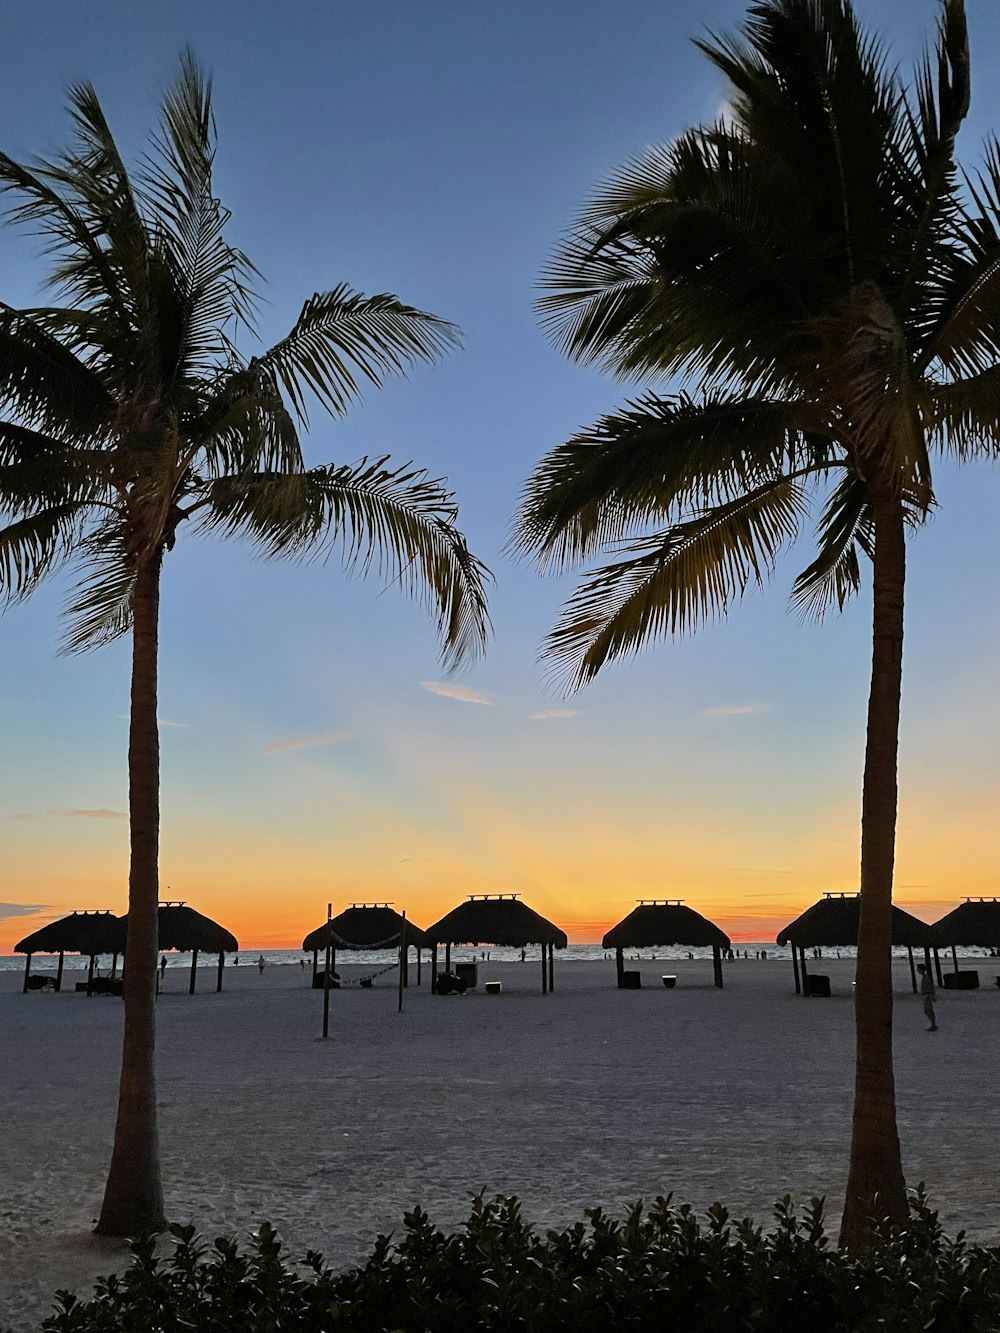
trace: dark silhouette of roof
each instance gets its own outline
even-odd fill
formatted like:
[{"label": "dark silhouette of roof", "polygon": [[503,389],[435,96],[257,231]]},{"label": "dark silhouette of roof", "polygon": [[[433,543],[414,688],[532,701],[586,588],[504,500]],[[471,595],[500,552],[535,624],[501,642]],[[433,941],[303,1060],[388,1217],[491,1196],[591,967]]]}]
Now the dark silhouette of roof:
[{"label": "dark silhouette of roof", "polygon": [[[365,904],[352,904],[330,922],[330,945],[336,949],[386,949],[399,947],[404,918],[387,903]],[[325,950],[327,945],[327,927],[325,923],[305,937],[302,946],[304,951]],[[405,936],[407,947],[428,947],[428,940],[425,932],[407,919],[405,923]]]},{"label": "dark silhouette of roof", "polygon": [[1000,899],[994,898],[972,897],[967,899],[931,927],[937,944],[947,946],[961,946],[1000,947]]},{"label": "dark silhouette of roof", "polygon": [[[238,952],[239,946],[235,936],[213,920],[180,902],[171,902],[158,905],[158,946],[160,950],[186,952],[197,950],[208,953]],[[120,919],[127,925],[127,915]]]},{"label": "dark silhouette of roof", "polygon": [[621,921],[605,934],[602,943],[603,948],[659,947],[673,945],[696,947],[714,946],[729,949],[730,938],[715,924],[678,900],[640,900],[637,906]]},{"label": "dark silhouette of roof", "polygon": [[452,943],[522,947],[531,944],[553,945],[557,948],[565,948],[568,942],[565,932],[520,901],[517,895],[471,895],[468,900],[452,910],[426,931],[427,939],[431,944]]},{"label": "dark silhouette of roof", "polygon": [[[828,893],[782,930],[776,938],[779,945],[793,944],[799,947],[827,946],[857,946],[860,909],[860,895]],[[895,905],[892,909],[892,945],[924,948],[935,944],[935,939],[931,927]]]},{"label": "dark silhouette of roof", "polygon": [[125,931],[123,920],[107,910],[93,911],[75,911],[69,915],[47,925],[18,942],[15,946],[16,953],[77,953],[89,955],[124,953]]}]

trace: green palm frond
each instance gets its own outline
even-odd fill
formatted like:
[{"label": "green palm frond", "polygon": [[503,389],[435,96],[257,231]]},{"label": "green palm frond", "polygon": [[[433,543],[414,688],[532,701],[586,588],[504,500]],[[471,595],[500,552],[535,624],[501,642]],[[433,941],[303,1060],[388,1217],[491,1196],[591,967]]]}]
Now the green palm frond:
[{"label": "green palm frond", "polygon": [[927,426],[937,440],[958,460],[965,461],[977,456],[998,457],[1000,451],[1000,366],[994,366],[982,372],[944,384],[935,385],[928,395]]},{"label": "green palm frond", "polygon": [[753,582],[761,586],[772,571],[779,550],[796,538],[806,508],[802,480],[781,476],[732,501],[718,506],[625,548],[626,557],[589,573],[567,603],[560,620],[545,642],[542,656],[552,662],[555,674],[575,690],[592,680],[609,660],[637,652],[655,638],[683,633],[725,610]]},{"label": "green palm frond", "polygon": [[292,331],[258,360],[275,376],[301,421],[307,424],[306,397],[311,392],[332,415],[341,416],[361,395],[360,380],[379,388],[390,374],[400,374],[419,362],[433,362],[458,344],[459,334],[455,325],[402,303],[389,294],[366,296],[343,284],[328,293],[317,293],[305,303]]},{"label": "green palm frond", "polygon": [[76,654],[97,648],[121,638],[130,630],[132,621],[132,597],[135,581],[135,564],[126,554],[120,526],[112,519],[103,522],[91,531],[81,549],[85,575],[75,586],[66,606],[68,625],[61,644],[61,651],[66,654]]},{"label": "green palm frond", "polygon": [[[683,394],[668,399],[649,394],[552,450],[538,465],[524,490],[511,541],[513,551],[536,555],[540,569],[560,568],[586,558],[602,546],[621,540],[645,522],[673,522],[691,509],[726,502],[777,473],[820,462],[821,448],[804,444],[796,427],[796,413],[787,403],[756,399],[695,401]],[[800,422],[808,416],[804,406],[797,413]]]},{"label": "green palm frond", "polygon": [[76,439],[92,440],[104,431],[114,411],[114,402],[99,376],[73,352],[26,313],[0,304],[0,406],[15,415],[21,424],[67,440]]},{"label": "green palm frond", "polygon": [[338,550],[349,572],[366,573],[372,570],[435,609],[445,665],[454,666],[484,650],[489,626],[485,586],[490,574],[469,551],[465,539],[456,527],[457,505],[442,483],[411,467],[386,468],[387,457],[342,467],[310,469],[302,474],[239,476],[212,481],[206,488],[207,507],[199,513],[200,526],[246,537],[267,558],[321,560]]},{"label": "green palm frond", "polygon": [[255,358],[247,366],[228,371],[210,383],[205,401],[199,403],[195,414],[182,419],[185,436],[196,450],[203,469],[209,477],[260,472],[302,472],[305,467],[297,424],[286,407],[273,373]]},{"label": "green palm frond", "polygon": [[0,601],[9,605],[24,600],[49,576],[69,560],[79,537],[81,510],[79,505],[70,500],[33,511],[0,527]]},{"label": "green palm frond", "polygon": [[822,619],[826,611],[834,604],[840,612],[849,598],[859,590],[861,580],[858,549],[870,558],[873,554],[874,542],[868,485],[855,475],[849,474],[841,479],[827,502],[817,528],[819,551],[817,557],[795,580],[790,597],[791,604],[805,618]]}]

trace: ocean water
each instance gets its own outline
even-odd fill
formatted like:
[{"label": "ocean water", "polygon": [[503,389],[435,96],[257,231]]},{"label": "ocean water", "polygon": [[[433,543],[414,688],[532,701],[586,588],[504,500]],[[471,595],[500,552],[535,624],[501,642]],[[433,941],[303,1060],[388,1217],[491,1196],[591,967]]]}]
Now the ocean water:
[{"label": "ocean water", "polygon": [[[239,966],[254,966],[262,955],[267,966],[297,966],[303,957],[311,966],[311,954],[305,954],[300,950],[247,949],[238,954]],[[626,951],[626,960],[679,962],[692,956],[696,960],[710,960],[712,955],[710,948],[662,947],[654,950]],[[452,947],[452,963],[485,957],[494,962],[520,962],[521,949],[497,947],[479,949],[457,945]],[[614,954],[596,945],[570,943],[565,950],[557,950],[556,957],[559,962],[614,960]],[[390,965],[396,961],[396,950],[338,951],[338,966],[352,962],[367,966]],[[752,963],[760,951],[766,952],[768,959],[790,960],[790,949],[766,941],[740,941],[734,947],[742,960],[745,951]],[[32,972],[55,971],[57,956],[36,954],[32,959]],[[22,971],[26,962],[23,955],[0,956],[0,971]],[[191,954],[170,952],[166,954],[168,968],[190,968]],[[65,957],[65,970],[86,971],[89,965],[88,957],[70,954]],[[828,958],[852,958],[856,956],[855,948],[825,949],[821,956]],[[963,958],[981,958],[990,954],[986,949],[958,947],[957,954]],[[526,966],[533,961],[537,964],[540,957],[538,945],[526,948]],[[893,949],[894,957],[906,959],[906,949]],[[203,954],[200,959],[207,967],[211,965],[213,955]],[[110,967],[111,957],[99,959],[100,968]],[[234,956],[227,955],[226,967],[234,966]],[[439,963],[443,965],[443,945],[439,950]],[[915,954],[919,962],[921,954],[918,949]],[[941,955],[950,954],[950,950],[943,950]],[[807,963],[813,956],[807,952]]]}]

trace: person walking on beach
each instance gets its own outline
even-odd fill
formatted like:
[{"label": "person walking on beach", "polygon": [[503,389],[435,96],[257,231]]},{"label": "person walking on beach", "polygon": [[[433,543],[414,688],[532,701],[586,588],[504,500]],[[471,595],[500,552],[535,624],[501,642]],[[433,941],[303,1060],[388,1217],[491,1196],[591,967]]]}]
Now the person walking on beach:
[{"label": "person walking on beach", "polygon": [[167,964],[167,960],[165,955],[161,955],[160,964],[161,983],[163,980]]},{"label": "person walking on beach", "polygon": [[935,1005],[935,999],[936,993],[933,979],[926,964],[921,964],[917,966],[920,974],[920,993],[923,998],[923,1011],[929,1022],[928,1031],[938,1031],[938,1026],[936,1022]]},{"label": "person walking on beach", "polygon": [[262,975],[264,970],[265,964],[265,959],[262,953],[257,960],[257,964],[260,974]]}]

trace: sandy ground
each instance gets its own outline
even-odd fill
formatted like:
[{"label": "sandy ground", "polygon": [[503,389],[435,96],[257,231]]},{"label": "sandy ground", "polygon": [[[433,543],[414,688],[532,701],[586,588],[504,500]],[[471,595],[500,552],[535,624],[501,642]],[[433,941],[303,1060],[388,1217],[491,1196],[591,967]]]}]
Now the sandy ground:
[{"label": "sandy ground", "polygon": [[[611,963],[557,963],[555,994],[539,995],[537,965],[487,964],[479,975],[503,980],[503,994],[441,998],[411,986],[399,1016],[392,974],[369,991],[353,987],[332,994],[332,1040],[319,1042],[322,997],[294,967],[227,969],[227,992],[188,994],[184,974],[168,972],[169,992],[159,1006],[159,1096],[164,1174],[170,1216],[213,1234],[243,1232],[269,1218],[297,1254],[317,1246],[338,1266],[355,1261],[416,1202],[444,1225],[461,1220],[473,1190],[516,1192],[537,1224],[567,1223],[595,1203],[612,1207],[669,1191],[703,1209],[716,1199],[766,1219],[775,1196],[828,1194],[835,1222],[847,1160],[852,1079],[851,962],[823,961],[837,992],[830,1000],[796,998],[787,962],[746,960],[727,964],[725,991],[711,988],[710,963],[644,963],[642,991],[618,992]],[[58,1286],[86,1290],[94,1276],[121,1266],[121,1247],[91,1236],[111,1146],[121,1022],[119,1002],[70,994],[19,994],[19,976],[0,972],[0,1328],[35,1329]],[[1000,1241],[995,1169],[998,1109],[1000,991],[992,983],[1000,964],[982,960],[983,990],[942,996],[939,1034],[928,1034],[905,965],[897,965],[896,1052],[900,1126],[909,1181],[925,1181],[947,1226],[984,1240]],[[679,974],[675,991],[659,986],[664,969]]]}]

